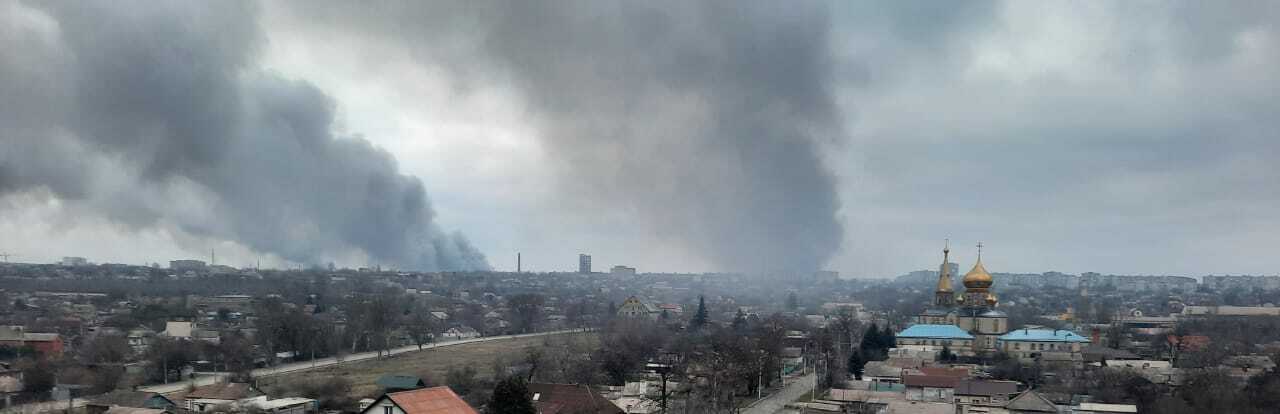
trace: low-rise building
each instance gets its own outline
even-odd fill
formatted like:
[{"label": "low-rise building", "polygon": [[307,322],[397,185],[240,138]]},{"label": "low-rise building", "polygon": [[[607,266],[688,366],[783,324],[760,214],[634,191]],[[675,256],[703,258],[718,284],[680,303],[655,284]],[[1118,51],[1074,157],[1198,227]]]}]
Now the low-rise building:
[{"label": "low-rise building", "polygon": [[1082,403],[1073,409],[1072,414],[1103,414],[1126,413],[1138,413],[1137,406],[1132,404],[1115,404],[1093,403]]},{"label": "low-rise building", "polygon": [[248,383],[218,383],[209,385],[198,387],[186,394],[183,409],[194,412],[204,412],[209,411],[216,407],[232,405],[264,394]]},{"label": "low-rise building", "polygon": [[912,401],[951,402],[956,384],[960,381],[960,377],[945,375],[911,374],[905,374],[902,380],[906,388],[906,399]]},{"label": "low-rise building", "polygon": [[617,316],[629,319],[640,319],[657,320],[660,314],[659,309],[652,304],[641,300],[634,296],[627,298],[617,310]]},{"label": "low-rise building", "polygon": [[1011,381],[965,379],[957,382],[953,391],[954,402],[957,407],[957,412],[963,414],[973,412],[990,412],[987,408],[975,409],[970,407],[1003,407],[1018,391],[1017,382]]},{"label": "low-rise building", "polygon": [[1061,352],[1079,355],[1084,347],[1088,344],[1090,340],[1073,332],[1067,330],[1029,329],[1025,328],[1008,332],[997,339],[997,349],[1019,358],[1028,359],[1033,359],[1043,352]]},{"label": "low-rise building", "polygon": [[317,401],[314,399],[298,397],[289,397],[270,400],[263,396],[246,402],[241,406],[246,408],[255,409],[263,413],[272,414],[303,414],[315,412],[317,408]]},{"label": "low-rise building", "polygon": [[943,324],[917,324],[906,329],[896,335],[896,345],[901,346],[908,346],[913,345],[934,347],[939,350],[946,347],[956,354],[963,355],[972,355],[974,336],[955,325]]},{"label": "low-rise building", "polygon": [[178,405],[172,400],[162,394],[147,392],[118,390],[89,399],[85,406],[87,414],[103,414],[113,407],[122,407],[167,410],[175,409]]},{"label": "low-rise building", "polygon": [[359,414],[480,414],[446,386],[440,386],[385,394],[376,399],[362,410]]},{"label": "low-rise building", "polygon": [[546,413],[610,414],[624,414],[623,410],[613,403],[597,393],[587,385],[573,384],[530,383],[528,387],[533,401],[539,412]]}]

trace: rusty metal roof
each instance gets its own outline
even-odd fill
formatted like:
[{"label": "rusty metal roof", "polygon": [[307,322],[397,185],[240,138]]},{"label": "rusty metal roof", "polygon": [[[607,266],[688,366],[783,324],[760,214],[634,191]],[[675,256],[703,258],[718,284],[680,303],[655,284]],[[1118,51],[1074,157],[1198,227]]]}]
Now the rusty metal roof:
[{"label": "rusty metal roof", "polygon": [[476,410],[470,406],[447,386],[441,386],[391,393],[385,395],[408,414],[479,414]]}]

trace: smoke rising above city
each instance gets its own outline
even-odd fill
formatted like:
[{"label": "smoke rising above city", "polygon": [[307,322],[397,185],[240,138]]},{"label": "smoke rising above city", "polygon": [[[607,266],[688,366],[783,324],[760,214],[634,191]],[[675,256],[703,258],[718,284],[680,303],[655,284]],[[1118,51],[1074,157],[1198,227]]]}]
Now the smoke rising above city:
[{"label": "smoke rising above city", "polygon": [[48,196],[97,212],[127,227],[170,226],[197,236],[236,241],[253,250],[303,264],[318,264],[353,249],[367,256],[368,263],[415,270],[468,270],[489,268],[484,256],[460,233],[448,233],[435,223],[430,199],[420,179],[402,174],[394,156],[360,137],[334,134],[333,99],[310,83],[260,69],[256,63],[263,38],[253,4],[173,3],[54,3],[6,3],[4,50],[25,50],[21,55],[6,53],[0,65],[4,107],[15,109],[3,111],[7,149],[0,158],[0,192],[47,191]]},{"label": "smoke rising above city", "polygon": [[1267,156],[1277,151],[1276,65],[1280,60],[1279,10],[1270,2],[1244,1],[1227,8],[1198,3],[1077,5],[987,1],[957,3],[723,2],[421,2],[100,3],[14,2],[0,5],[0,139],[0,233],[0,250],[47,263],[65,255],[138,263],[207,255],[212,247],[231,264],[369,266],[430,269],[515,268],[515,252],[522,252],[526,271],[573,270],[577,253],[592,254],[600,269],[622,264],[648,271],[802,273],[825,268],[849,276],[891,276],[945,239],[988,242],[992,264],[1008,270],[1184,274],[1265,272],[1272,268],[1266,247],[1279,229],[1280,175]]}]

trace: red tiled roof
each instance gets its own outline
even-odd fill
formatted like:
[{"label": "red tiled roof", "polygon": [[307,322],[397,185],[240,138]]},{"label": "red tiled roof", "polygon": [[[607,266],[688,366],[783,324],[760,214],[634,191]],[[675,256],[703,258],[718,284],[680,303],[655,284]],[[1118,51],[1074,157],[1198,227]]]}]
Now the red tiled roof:
[{"label": "red tiled roof", "polygon": [[936,375],[903,375],[903,383],[908,387],[920,387],[943,388],[954,388],[961,378],[952,376]]},{"label": "red tiled roof", "polygon": [[386,394],[386,396],[408,414],[477,414],[479,413],[459,397],[447,386],[434,387]]}]

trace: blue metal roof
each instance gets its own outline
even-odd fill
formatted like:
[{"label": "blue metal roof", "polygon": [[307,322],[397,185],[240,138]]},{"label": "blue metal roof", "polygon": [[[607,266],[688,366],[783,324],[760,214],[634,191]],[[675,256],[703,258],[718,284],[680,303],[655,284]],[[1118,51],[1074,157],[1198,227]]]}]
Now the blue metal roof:
[{"label": "blue metal roof", "polygon": [[1002,341],[1024,341],[1047,342],[1071,342],[1088,343],[1090,340],[1073,332],[1066,330],[1034,329],[1018,329],[1010,332],[997,338]]},{"label": "blue metal roof", "polygon": [[953,325],[918,324],[910,327],[897,334],[896,337],[909,338],[951,339],[973,339],[972,335],[957,326]]}]

